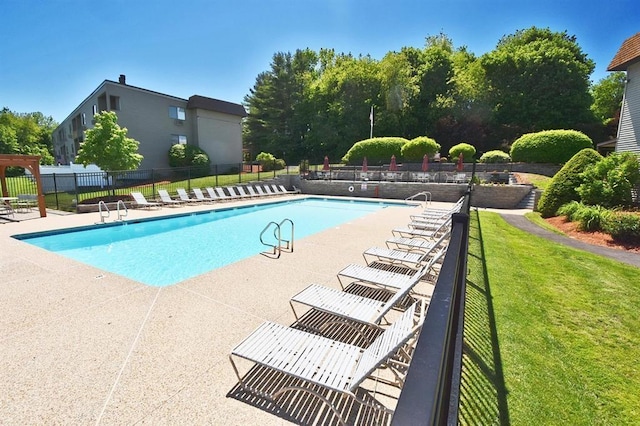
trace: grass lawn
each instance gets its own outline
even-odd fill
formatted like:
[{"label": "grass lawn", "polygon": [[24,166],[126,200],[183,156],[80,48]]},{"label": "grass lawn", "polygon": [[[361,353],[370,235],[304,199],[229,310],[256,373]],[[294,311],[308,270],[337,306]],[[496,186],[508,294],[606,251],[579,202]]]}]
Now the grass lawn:
[{"label": "grass lawn", "polygon": [[463,381],[461,393],[461,424],[604,425],[625,425],[640,424],[640,302],[640,270],[608,259],[551,242],[528,234],[509,225],[496,213],[471,211],[467,308],[465,316],[465,353],[463,357]]},{"label": "grass lawn", "polygon": [[537,174],[527,173],[518,173],[524,181],[533,185],[538,189],[545,190],[550,183],[552,178],[547,176]]}]

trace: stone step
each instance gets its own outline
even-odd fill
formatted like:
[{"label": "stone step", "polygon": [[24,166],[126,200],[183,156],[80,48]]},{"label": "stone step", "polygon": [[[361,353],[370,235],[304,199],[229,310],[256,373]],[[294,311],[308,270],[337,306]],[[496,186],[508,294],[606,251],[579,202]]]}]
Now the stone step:
[{"label": "stone step", "polygon": [[532,189],[518,204],[515,208],[522,209],[529,209],[533,210],[535,207],[535,190]]}]

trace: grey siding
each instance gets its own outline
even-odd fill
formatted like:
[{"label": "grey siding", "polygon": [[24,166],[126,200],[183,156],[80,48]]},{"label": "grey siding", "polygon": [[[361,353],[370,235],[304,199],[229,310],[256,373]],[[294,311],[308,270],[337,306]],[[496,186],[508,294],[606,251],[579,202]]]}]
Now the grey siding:
[{"label": "grey siding", "polygon": [[627,70],[627,82],[624,95],[618,132],[618,140],[616,146],[616,152],[634,152],[640,155],[640,143],[638,137],[640,134],[640,62],[629,66]]}]

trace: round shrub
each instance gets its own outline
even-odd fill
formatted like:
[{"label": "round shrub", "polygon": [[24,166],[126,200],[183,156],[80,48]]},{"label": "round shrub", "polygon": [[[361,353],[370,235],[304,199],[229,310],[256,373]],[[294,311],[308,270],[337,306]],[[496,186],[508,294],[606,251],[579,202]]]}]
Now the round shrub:
[{"label": "round shrub", "polygon": [[280,170],[285,168],[287,163],[282,159],[277,159],[273,154],[269,153],[261,152],[256,156],[256,160],[261,164],[262,171],[267,171]]},{"label": "round shrub", "polygon": [[611,235],[613,239],[619,242],[636,244],[640,242],[640,215],[629,213],[612,213],[606,217],[602,224],[603,231]]},{"label": "round shrub", "polygon": [[401,154],[405,161],[412,161],[417,162],[422,160],[425,154],[431,157],[441,150],[441,146],[434,139],[424,136],[423,136],[412,139],[404,144],[401,149]]},{"label": "round shrub", "polygon": [[469,161],[474,157],[476,153],[476,149],[472,145],[463,142],[453,146],[449,151],[449,155],[452,160],[454,159],[457,160],[462,152],[463,159]]},{"label": "round shrub", "polygon": [[630,207],[632,203],[632,190],[640,181],[640,175],[638,159],[634,154],[628,152],[624,153],[615,153],[586,168],[582,175],[583,183],[576,189],[583,203],[593,205],[600,205],[611,208],[618,207]]},{"label": "round shrub", "polygon": [[209,156],[200,148],[192,145],[184,144],[175,144],[170,149],[168,154],[169,156],[169,165],[172,167],[177,167],[204,166],[209,167],[210,163]]},{"label": "round shrub", "polygon": [[354,165],[361,164],[365,156],[370,164],[374,164],[388,162],[393,154],[399,162],[403,160],[401,149],[409,140],[398,137],[381,137],[363,140],[355,143],[341,159],[342,163]]},{"label": "round shrub", "polygon": [[558,209],[563,205],[572,201],[578,201],[580,198],[576,190],[583,182],[581,174],[589,165],[597,163],[603,157],[593,149],[588,148],[580,151],[571,158],[554,176],[546,189],[542,194],[537,207],[542,217],[550,217],[555,215]]},{"label": "round shrub", "polygon": [[550,130],[534,133],[524,134],[511,145],[510,156],[514,162],[539,163],[565,163],[581,150],[587,148],[592,148],[593,144],[592,140],[582,132],[571,130]]},{"label": "round shrub", "polygon": [[478,162],[485,163],[507,163],[511,161],[509,154],[503,151],[499,150],[486,151],[488,152],[483,153]]}]

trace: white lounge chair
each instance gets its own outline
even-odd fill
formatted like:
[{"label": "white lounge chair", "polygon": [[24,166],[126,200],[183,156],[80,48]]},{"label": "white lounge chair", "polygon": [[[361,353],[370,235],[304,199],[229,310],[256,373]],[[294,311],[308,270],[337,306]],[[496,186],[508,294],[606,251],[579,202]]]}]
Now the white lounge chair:
[{"label": "white lounge chair", "polygon": [[261,195],[257,193],[253,186],[249,185],[246,186],[246,187],[249,194],[250,195],[255,198],[260,197]]},{"label": "white lounge chair", "polygon": [[149,208],[161,208],[162,204],[161,203],[153,202],[148,201],[141,192],[132,192],[130,193],[134,201],[136,207]]},{"label": "white lounge chair", "polygon": [[172,199],[167,190],[161,189],[158,190],[158,194],[160,197],[161,201],[164,205],[175,206],[180,206],[184,204],[185,202],[181,200],[176,200]]},{"label": "white lounge chair", "polygon": [[200,200],[196,198],[191,198],[188,194],[184,188],[177,188],[176,191],[180,200],[186,203],[201,203],[205,201],[207,200]]},{"label": "white lounge chair", "polygon": [[450,229],[451,225],[451,216],[447,220],[441,223],[435,228],[430,229],[413,227],[408,226],[403,228],[394,228],[392,232],[394,236],[417,238],[437,238]]},{"label": "white lounge chair", "polygon": [[[400,249],[412,251],[426,252],[431,250],[438,245],[440,241],[420,238],[396,237],[392,237],[386,240],[386,244],[389,249],[392,245]],[[445,240],[448,240],[450,235],[450,231],[446,231],[441,237]]]},{"label": "white lounge chair", "polygon": [[264,185],[264,191],[268,196],[279,195],[274,193],[273,193],[269,185]]},{"label": "white lounge chair", "polygon": [[192,190],[197,200],[199,200],[203,202],[212,202],[217,200],[210,197],[205,196],[201,189],[199,188],[193,188]]},{"label": "white lounge chair", "polygon": [[392,264],[399,264],[405,267],[415,269],[421,268],[424,264],[429,263],[434,256],[438,247],[442,246],[441,250],[446,250],[448,243],[448,234],[443,234],[435,243],[433,247],[426,251],[410,251],[385,247],[371,247],[363,252],[363,256],[368,266],[374,261]]},{"label": "white lounge chair", "polygon": [[299,316],[295,309],[295,303],[303,304],[311,308],[342,317],[349,321],[354,321],[378,328],[383,319],[391,310],[397,304],[419,283],[421,279],[431,272],[434,264],[438,262],[444,251],[443,250],[428,263],[424,265],[419,271],[408,279],[402,279],[394,295],[385,302],[342,291],[332,288],[313,284],[294,296],[290,301],[294,315],[298,321]]},{"label": "white lounge chair", "polygon": [[255,188],[255,190],[258,195],[258,196],[265,197],[270,195],[266,193],[265,192],[260,185],[256,185]]},{"label": "white lounge chair", "polygon": [[215,201],[223,201],[224,199],[225,198],[221,198],[214,189],[215,188],[210,187],[206,187],[205,189],[207,192],[210,198]]},{"label": "white lounge chair", "polygon": [[[320,393],[318,387],[350,396],[360,403],[371,406],[373,401],[365,401],[358,397],[355,392],[361,384],[379,368],[384,367],[395,373],[395,385],[399,387],[403,385],[405,364],[391,358],[413,338],[421,327],[424,320],[424,309],[420,309],[420,315],[416,317],[416,304],[408,309],[366,349],[271,322],[264,323],[232,350],[229,358],[235,373],[242,388],[258,395],[265,396],[272,400],[289,391],[307,392],[324,401],[339,419],[340,413],[337,407],[342,402],[342,398],[338,398],[335,404]],[[235,358],[240,358],[302,381],[301,385],[288,385],[270,390],[268,394],[250,385],[248,381],[243,380],[236,365]],[[375,406],[389,414],[393,411],[379,403]],[[341,423],[346,424],[346,419],[340,419]],[[399,365],[403,371],[398,370]]]},{"label": "white lounge chair", "polygon": [[285,186],[283,185],[278,185],[282,193],[291,194],[297,194],[301,192],[299,189],[298,189],[291,191],[287,190]]},{"label": "white lounge chair", "polygon": [[248,197],[245,194],[244,196],[238,192],[236,192],[236,187],[230,186],[228,186],[224,188],[226,188],[230,195],[233,199],[240,199]]},{"label": "white lounge chair", "polygon": [[250,194],[246,193],[243,187],[242,186],[238,186],[234,188],[237,190],[235,191],[237,191],[241,198],[251,198],[254,197]]}]

